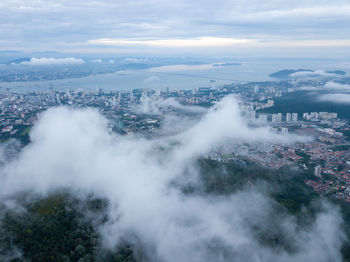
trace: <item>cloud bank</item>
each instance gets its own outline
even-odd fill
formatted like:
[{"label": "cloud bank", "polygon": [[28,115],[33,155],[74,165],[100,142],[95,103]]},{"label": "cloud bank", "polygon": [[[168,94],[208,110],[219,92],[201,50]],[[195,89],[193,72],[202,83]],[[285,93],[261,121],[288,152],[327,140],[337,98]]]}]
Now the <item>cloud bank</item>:
[{"label": "cloud bank", "polygon": [[335,82],[329,81],[331,82],[327,82],[324,86],[324,89],[332,90],[343,91],[350,91],[350,85],[346,84],[343,84]]},{"label": "cloud bank", "polygon": [[[340,228],[342,222],[338,210],[331,207],[325,207],[324,211],[317,215],[315,222],[305,230],[299,227],[293,217],[284,217],[274,221],[271,200],[258,190],[246,190],[227,196],[207,197],[199,195],[186,195],[177,187],[173,185],[173,180],[181,181],[196,180],[198,170],[194,164],[196,159],[218,144],[237,139],[244,141],[270,141],[283,140],[262,129],[249,129],[240,117],[236,100],[231,97],[227,97],[210,110],[194,125],[175,136],[149,140],[134,136],[121,136],[111,133],[108,128],[108,121],[93,109],[73,110],[65,107],[50,109],[41,115],[30,135],[32,142],[24,148],[17,158],[0,169],[0,198],[6,198],[15,193],[27,190],[42,193],[46,193],[58,188],[69,188],[81,192],[93,192],[98,196],[108,199],[110,203],[109,221],[101,230],[106,247],[114,247],[123,238],[132,243],[141,243],[146,254],[146,261],[165,261],[169,262],[190,261],[196,262],[213,261],[257,261],[310,262],[341,261],[340,249],[343,239]],[[254,227],[265,227],[270,223],[295,244],[296,251],[291,253],[284,250],[278,250],[261,244],[254,235]]]},{"label": "cloud bank", "polygon": [[[338,54],[347,55],[350,44],[348,36],[348,25],[350,21],[350,6],[348,1],[342,0],[327,0],[319,1],[315,0],[292,2],[285,0],[272,0],[265,2],[254,0],[238,0],[234,1],[220,0],[216,2],[205,1],[197,2],[161,0],[152,0],[125,2],[107,0],[87,1],[77,0],[73,3],[69,1],[43,0],[30,1],[24,0],[3,0],[0,4],[0,34],[7,37],[0,41],[0,48],[4,50],[17,49],[25,51],[57,50],[68,52],[76,51],[83,52],[105,51],[140,53],[139,46],[154,47],[158,51],[158,47],[168,47],[177,48],[191,47],[194,52],[199,47],[228,47],[222,53],[229,51],[236,51],[238,45],[249,52],[257,47],[280,47],[282,51],[291,50],[300,54],[307,54],[311,51],[315,57]],[[266,57],[275,54],[277,50],[273,48],[266,51]],[[286,52],[278,51],[280,55],[285,56]],[[299,47],[305,48],[303,52],[299,52]],[[338,49],[329,49],[329,47],[338,47]],[[200,54],[206,55],[203,49]],[[117,47],[109,49],[112,45]],[[258,50],[258,54],[263,54]],[[150,50],[141,50],[145,52]]]},{"label": "cloud bank", "polygon": [[161,47],[217,47],[247,44],[256,42],[254,40],[248,39],[222,38],[224,37],[213,37],[205,36],[207,37],[202,37],[191,39],[184,39],[186,38],[178,39],[167,39],[145,40],[109,39],[107,38],[87,41],[91,44],[102,45],[116,45],[116,46],[120,45],[124,46],[131,45],[139,45]]},{"label": "cloud bank", "polygon": [[76,65],[83,64],[85,60],[81,59],[72,57],[68,58],[31,58],[30,61],[21,62],[20,64],[22,65],[37,66],[58,65]]},{"label": "cloud bank", "polygon": [[310,78],[319,77],[338,77],[340,76],[334,73],[329,73],[324,70],[317,70],[315,71],[302,71],[290,74],[290,77]]},{"label": "cloud bank", "polygon": [[325,91],[325,90],[329,91],[346,92],[344,93],[350,92],[350,85],[338,83],[336,82],[330,81],[328,82],[322,86],[308,86],[298,87],[298,90],[313,91]]},{"label": "cloud bank", "polygon": [[319,101],[331,102],[341,104],[350,104],[350,94],[338,93],[334,93],[336,94],[328,94],[320,95],[318,98]]}]

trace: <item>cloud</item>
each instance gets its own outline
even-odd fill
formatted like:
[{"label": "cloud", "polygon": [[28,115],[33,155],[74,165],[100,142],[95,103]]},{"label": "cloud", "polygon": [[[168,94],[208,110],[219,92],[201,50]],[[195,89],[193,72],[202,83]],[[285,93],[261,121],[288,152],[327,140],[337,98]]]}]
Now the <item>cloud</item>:
[{"label": "cloud", "polygon": [[322,86],[306,86],[298,87],[297,90],[314,91],[326,91],[324,90],[331,91],[335,91],[350,92],[350,85],[338,83],[336,82],[330,81],[328,82]]},{"label": "cloud", "polygon": [[304,77],[308,78],[319,77],[336,77],[340,76],[334,73],[329,73],[324,70],[317,70],[315,71],[302,71],[290,74],[289,76],[292,77]]},{"label": "cloud", "polygon": [[196,70],[204,70],[208,69],[213,68],[212,64],[191,65],[184,65],[178,64],[180,65],[169,65],[149,68],[148,71],[155,72],[168,72],[177,71]]},{"label": "cloud", "polygon": [[124,58],[123,60],[127,62],[136,63],[141,63],[146,62],[149,60],[146,58],[134,58],[130,57],[132,58]]},{"label": "cloud", "polygon": [[227,63],[219,62],[221,63],[205,64],[190,65],[182,64],[168,65],[156,67],[151,67],[153,68],[148,69],[148,71],[157,72],[170,72],[177,71],[196,70],[203,70],[217,68],[222,66],[226,66],[233,63]]},{"label": "cloud", "polygon": [[328,94],[320,95],[318,98],[319,101],[327,102],[331,102],[341,104],[350,104],[350,94],[338,93],[334,94]]},{"label": "cloud", "polygon": [[331,90],[335,90],[340,91],[338,90],[345,91],[350,91],[350,85],[346,84],[336,83],[338,82],[329,81],[331,82],[327,82],[324,86],[324,89]]},{"label": "cloud", "polygon": [[155,47],[178,48],[195,48],[197,47],[202,48],[225,47],[291,47],[350,47],[350,40],[346,39],[328,40],[319,39],[313,40],[296,40],[284,41],[279,39],[249,38],[246,39],[242,38],[216,37],[212,36],[201,36],[197,38],[161,39],[148,40],[146,39],[137,40],[133,39],[116,39],[104,38],[92,40],[88,40],[88,44],[107,46],[142,46]]},{"label": "cloud", "polygon": [[103,62],[102,59],[92,59],[94,60],[90,60],[90,62],[97,63],[102,63]]},{"label": "cloud", "polygon": [[72,58],[31,58],[29,62],[28,63],[27,61],[19,63],[22,65],[39,66],[54,65],[74,65],[83,64],[84,62],[84,60],[82,59],[76,58],[70,57]]},{"label": "cloud", "polygon": [[[227,143],[231,140],[237,141],[238,140],[252,142],[288,143],[292,143],[298,141],[307,141],[309,138],[290,135],[287,138],[281,135],[275,135],[270,132],[268,128],[264,127],[256,128],[249,128],[244,119],[240,116],[240,112],[236,99],[231,96],[228,96],[224,98],[212,108],[208,112],[201,120],[199,123],[180,134],[179,139],[186,149],[178,153],[185,159],[204,154],[216,145]],[[207,130],[204,133],[203,130]]]},{"label": "cloud", "polygon": [[147,78],[144,80],[144,83],[156,82],[160,81],[159,77],[157,76],[151,76]]},{"label": "cloud", "polygon": [[117,46],[140,45],[158,47],[218,47],[240,45],[244,45],[253,43],[256,41],[249,39],[239,39],[231,38],[215,37],[211,37],[205,36],[207,37],[202,37],[190,39],[167,39],[145,40],[118,39],[111,39],[107,38],[87,41],[88,43],[98,45],[106,45],[113,46],[113,45]]},{"label": "cloud", "polygon": [[[54,50],[84,52],[122,52],[130,54],[143,53],[148,54],[149,50],[139,50],[140,45],[152,48],[167,47],[177,48],[181,51],[185,47],[190,47],[195,51],[200,52],[195,48],[200,46],[206,49],[210,47],[225,46],[223,53],[229,51],[237,51],[237,47],[247,50],[253,50],[257,47],[264,48],[270,48],[265,54],[269,56],[276,53],[277,49],[272,48],[277,46],[282,49],[282,56],[286,54],[285,50],[292,50],[299,54],[312,54],[317,57],[328,55],[333,56],[340,53],[346,55],[349,46],[348,27],[350,20],[350,4],[344,0],[329,0],[319,1],[315,0],[293,3],[286,0],[272,0],[265,2],[254,0],[249,1],[243,0],[232,1],[222,0],[217,2],[203,1],[199,2],[156,0],[114,2],[109,0],[91,1],[78,0],[73,3],[66,0],[58,2],[54,0],[38,0],[34,1],[16,0],[2,0],[0,4],[0,35],[5,35],[7,39],[0,42],[0,49],[19,49],[26,51]],[[206,36],[220,41],[215,42],[201,39]],[[232,39],[244,40],[243,44],[232,43]],[[342,47],[342,50],[336,49],[329,50],[326,54],[327,47]],[[206,55],[206,50],[201,50],[201,54]],[[261,49],[256,52],[261,55]],[[308,49],[301,52],[301,48]],[[154,52],[161,52],[158,48]],[[173,44],[173,39],[178,39]],[[314,49],[309,47],[319,47]]]},{"label": "cloud", "polygon": [[[24,148],[17,158],[0,169],[0,197],[6,197],[24,190],[43,193],[59,188],[68,188],[85,193],[94,192],[97,196],[109,199],[110,206],[108,223],[100,229],[104,237],[104,245],[114,247],[122,237],[133,243],[136,235],[137,243],[142,243],[147,261],[166,261],[170,262],[187,261],[199,262],[210,261],[275,261],[290,262],[294,261],[309,262],[341,261],[340,250],[343,240],[339,210],[331,206],[327,206],[306,229],[299,227],[293,216],[276,218],[273,208],[272,200],[256,189],[252,190],[248,189],[226,196],[184,195],[179,188],[173,185],[174,180],[185,179],[196,180],[198,170],[193,161],[207,152],[212,146],[232,140],[276,142],[276,137],[263,129],[249,129],[240,117],[236,100],[232,97],[227,97],[216,105],[196,123],[178,135],[148,140],[137,136],[121,136],[111,133],[108,128],[108,121],[94,109],[73,110],[65,107],[50,109],[42,114],[30,135],[32,142]],[[270,227],[279,229],[286,238],[290,239],[296,248],[292,253],[261,245],[254,234],[254,228]]]},{"label": "cloud", "polygon": [[[174,99],[173,98],[165,99],[157,99],[155,100],[147,97],[143,99],[142,98],[141,104],[136,107],[135,110],[136,112],[144,114],[159,115],[168,116],[169,112],[163,113],[164,109],[168,109],[170,108],[182,113],[184,113],[203,114],[207,112],[207,109],[202,107],[196,106],[185,106],[181,104]],[[172,128],[174,127],[173,125]]]}]

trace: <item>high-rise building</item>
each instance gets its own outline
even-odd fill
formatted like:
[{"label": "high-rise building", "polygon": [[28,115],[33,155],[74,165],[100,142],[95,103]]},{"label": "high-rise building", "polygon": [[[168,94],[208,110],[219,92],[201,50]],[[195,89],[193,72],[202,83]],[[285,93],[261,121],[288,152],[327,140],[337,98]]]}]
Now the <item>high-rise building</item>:
[{"label": "high-rise building", "polygon": [[282,113],[278,113],[277,116],[277,122],[282,122]]},{"label": "high-rise building", "polygon": [[278,134],[278,129],[270,126],[268,128],[269,132],[270,132],[274,134]]},{"label": "high-rise building", "polygon": [[321,173],[322,173],[322,169],[320,165],[319,165],[315,167],[314,174],[316,177],[322,178]]},{"label": "high-rise building", "polygon": [[319,113],[317,112],[311,112],[310,115],[310,119],[318,119],[319,117]]},{"label": "high-rise building", "polygon": [[216,85],[216,80],[210,80],[212,90],[213,89],[215,89]]},{"label": "high-rise building", "polygon": [[259,121],[263,123],[267,123],[267,115],[263,114],[260,114],[258,120],[259,118]]},{"label": "high-rise building", "polygon": [[272,120],[270,121],[274,122],[277,122],[277,114],[272,114]]},{"label": "high-rise building", "polygon": [[255,119],[256,115],[256,111],[254,110],[246,110],[245,113],[246,118]]},{"label": "high-rise building", "polygon": [[292,116],[292,121],[294,122],[298,121],[298,113],[293,113]]},{"label": "high-rise building", "polygon": [[291,120],[291,113],[287,113],[286,116],[286,122],[290,122]]},{"label": "high-rise building", "polygon": [[288,128],[286,128],[282,127],[280,130],[280,134],[283,135],[288,135]]},{"label": "high-rise building", "polygon": [[254,92],[257,93],[259,92],[259,86],[257,84],[254,88]]}]

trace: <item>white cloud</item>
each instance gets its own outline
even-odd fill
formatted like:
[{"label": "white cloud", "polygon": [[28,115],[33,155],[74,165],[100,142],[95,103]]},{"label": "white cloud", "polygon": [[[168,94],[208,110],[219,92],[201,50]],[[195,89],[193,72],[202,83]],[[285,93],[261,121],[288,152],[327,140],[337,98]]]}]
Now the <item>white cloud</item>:
[{"label": "white cloud", "polygon": [[157,76],[151,76],[147,78],[144,80],[144,83],[157,82],[161,81],[159,80],[161,79]]},{"label": "white cloud", "polygon": [[335,90],[340,91],[338,90],[346,91],[350,91],[350,85],[346,84],[336,83],[338,82],[329,81],[331,82],[327,82],[324,86],[324,89],[333,90]]},{"label": "white cloud", "polygon": [[[340,249],[343,242],[343,236],[341,232],[341,218],[338,210],[329,206],[324,207],[324,211],[316,215],[316,221],[306,228],[300,228],[294,218],[287,216],[277,219],[272,207],[271,200],[257,189],[238,192],[228,196],[219,196],[185,195],[172,182],[181,179],[196,180],[197,170],[192,160],[204,154],[213,146],[230,140],[257,141],[283,141],[270,133],[265,129],[249,129],[240,117],[236,100],[228,96],[202,117],[199,122],[175,136],[149,140],[134,136],[118,136],[109,132],[106,119],[93,109],[75,110],[64,108],[51,109],[42,114],[30,135],[32,140],[31,144],[24,148],[17,158],[0,169],[0,197],[8,196],[18,191],[29,190],[41,193],[60,188],[70,188],[85,193],[93,192],[99,197],[107,198],[110,204],[109,221],[101,230],[104,237],[104,244],[113,247],[122,238],[132,242],[136,239],[128,236],[137,236],[139,243],[143,243],[143,249],[150,261],[166,261],[170,262],[187,261],[199,262],[210,261],[251,261],[312,262],[341,261]],[[268,247],[260,243],[254,234],[253,227],[269,227],[270,223],[274,228],[278,227],[284,236],[292,241],[296,248],[293,253]]]},{"label": "white cloud", "polygon": [[149,68],[148,71],[155,72],[169,72],[178,71],[195,70],[203,70],[213,68],[212,64],[208,64],[192,65],[186,65],[181,64],[177,65],[169,65]]},{"label": "white cloud", "polygon": [[319,77],[335,77],[340,76],[334,73],[329,73],[324,70],[317,70],[315,71],[302,71],[290,74],[289,76],[292,77],[304,77],[308,78]]},{"label": "white cloud", "polygon": [[318,98],[319,101],[323,101],[336,103],[343,104],[350,104],[350,94],[338,93],[334,94],[328,94],[320,95]]},{"label": "white cloud", "polygon": [[103,62],[102,59],[92,59],[94,60],[90,60],[90,62],[97,63],[102,63]]},{"label": "white cloud", "polygon": [[30,61],[21,62],[20,64],[24,65],[37,66],[56,65],[72,65],[83,64],[84,62],[84,60],[82,59],[76,58],[70,57],[72,58],[31,58]]},{"label": "white cloud", "polygon": [[129,57],[131,58],[124,58],[125,63],[126,62],[137,63],[147,62],[149,60],[146,58],[135,58]]},{"label": "white cloud", "polygon": [[107,38],[87,41],[88,43],[98,45],[109,45],[114,46],[112,45],[118,46],[139,45],[159,47],[220,47],[227,46],[242,45],[251,44],[256,41],[249,39],[240,39],[219,37],[215,37],[205,36],[207,37],[202,37],[190,39],[167,39],[145,40],[119,39],[111,39]]},{"label": "white cloud", "polygon": [[[175,1],[166,0],[124,1],[111,1],[107,0],[93,1],[86,1],[78,0],[74,2],[49,0],[45,1],[3,0],[0,4],[0,35],[5,35],[7,40],[0,44],[1,49],[41,50],[45,49],[70,51],[109,52],[108,46],[116,46],[121,53],[120,46],[136,47],[132,50],[128,49],[129,53],[140,53],[137,47],[141,45],[151,47],[195,48],[199,46],[204,48],[213,47],[230,47],[229,51],[236,51],[235,47],[250,48],[253,43],[255,47],[270,48],[277,46],[285,50],[300,50],[295,47],[306,48],[314,53],[325,55],[320,49],[324,50],[328,47],[341,47],[345,49],[340,52],[346,54],[345,48],[349,47],[348,30],[347,26],[350,21],[350,6],[348,1],[342,0],[324,0],[320,2],[315,0],[291,2],[286,0],[272,0],[265,2],[254,0],[241,0],[233,1],[221,0],[217,2],[203,1],[187,1],[183,0]],[[266,56],[275,54],[276,49],[270,49]],[[213,39],[201,39],[206,35]],[[338,49],[333,49],[331,53],[337,53]],[[309,48],[318,46],[319,50]],[[201,54],[207,54],[202,49]],[[85,44],[90,40],[90,44]]]},{"label": "white cloud", "polygon": [[325,91],[323,90],[331,91],[335,91],[350,92],[350,85],[338,83],[336,82],[330,81],[325,84],[326,85],[320,86],[308,86],[298,87],[297,90],[314,91]]},{"label": "white cloud", "polygon": [[[147,97],[146,98],[142,100],[141,104],[136,107],[135,110],[136,112],[146,114],[158,115],[169,116],[169,114],[165,114],[165,115],[162,113],[162,109],[167,108],[172,108],[178,110],[176,111],[191,113],[199,114],[203,114],[207,112],[207,109],[197,106],[185,106],[181,104],[172,98],[166,99],[167,100],[161,99],[154,100]],[[181,122],[184,119],[180,119]],[[172,129],[175,126],[171,126]]]}]

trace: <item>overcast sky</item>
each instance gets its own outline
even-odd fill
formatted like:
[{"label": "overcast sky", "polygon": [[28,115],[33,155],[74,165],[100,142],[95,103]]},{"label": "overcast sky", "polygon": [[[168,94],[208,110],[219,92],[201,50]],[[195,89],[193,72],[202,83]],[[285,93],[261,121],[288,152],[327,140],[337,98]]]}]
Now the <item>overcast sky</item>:
[{"label": "overcast sky", "polygon": [[343,56],[350,52],[350,0],[266,0],[202,0],[198,1],[170,0],[73,0],[0,0],[0,50],[8,50],[39,51],[50,50],[70,52],[90,52],[150,54],[157,53],[183,53],[222,54],[226,52],[233,54],[255,52],[275,53],[281,56],[289,56],[309,54],[313,56]]}]

